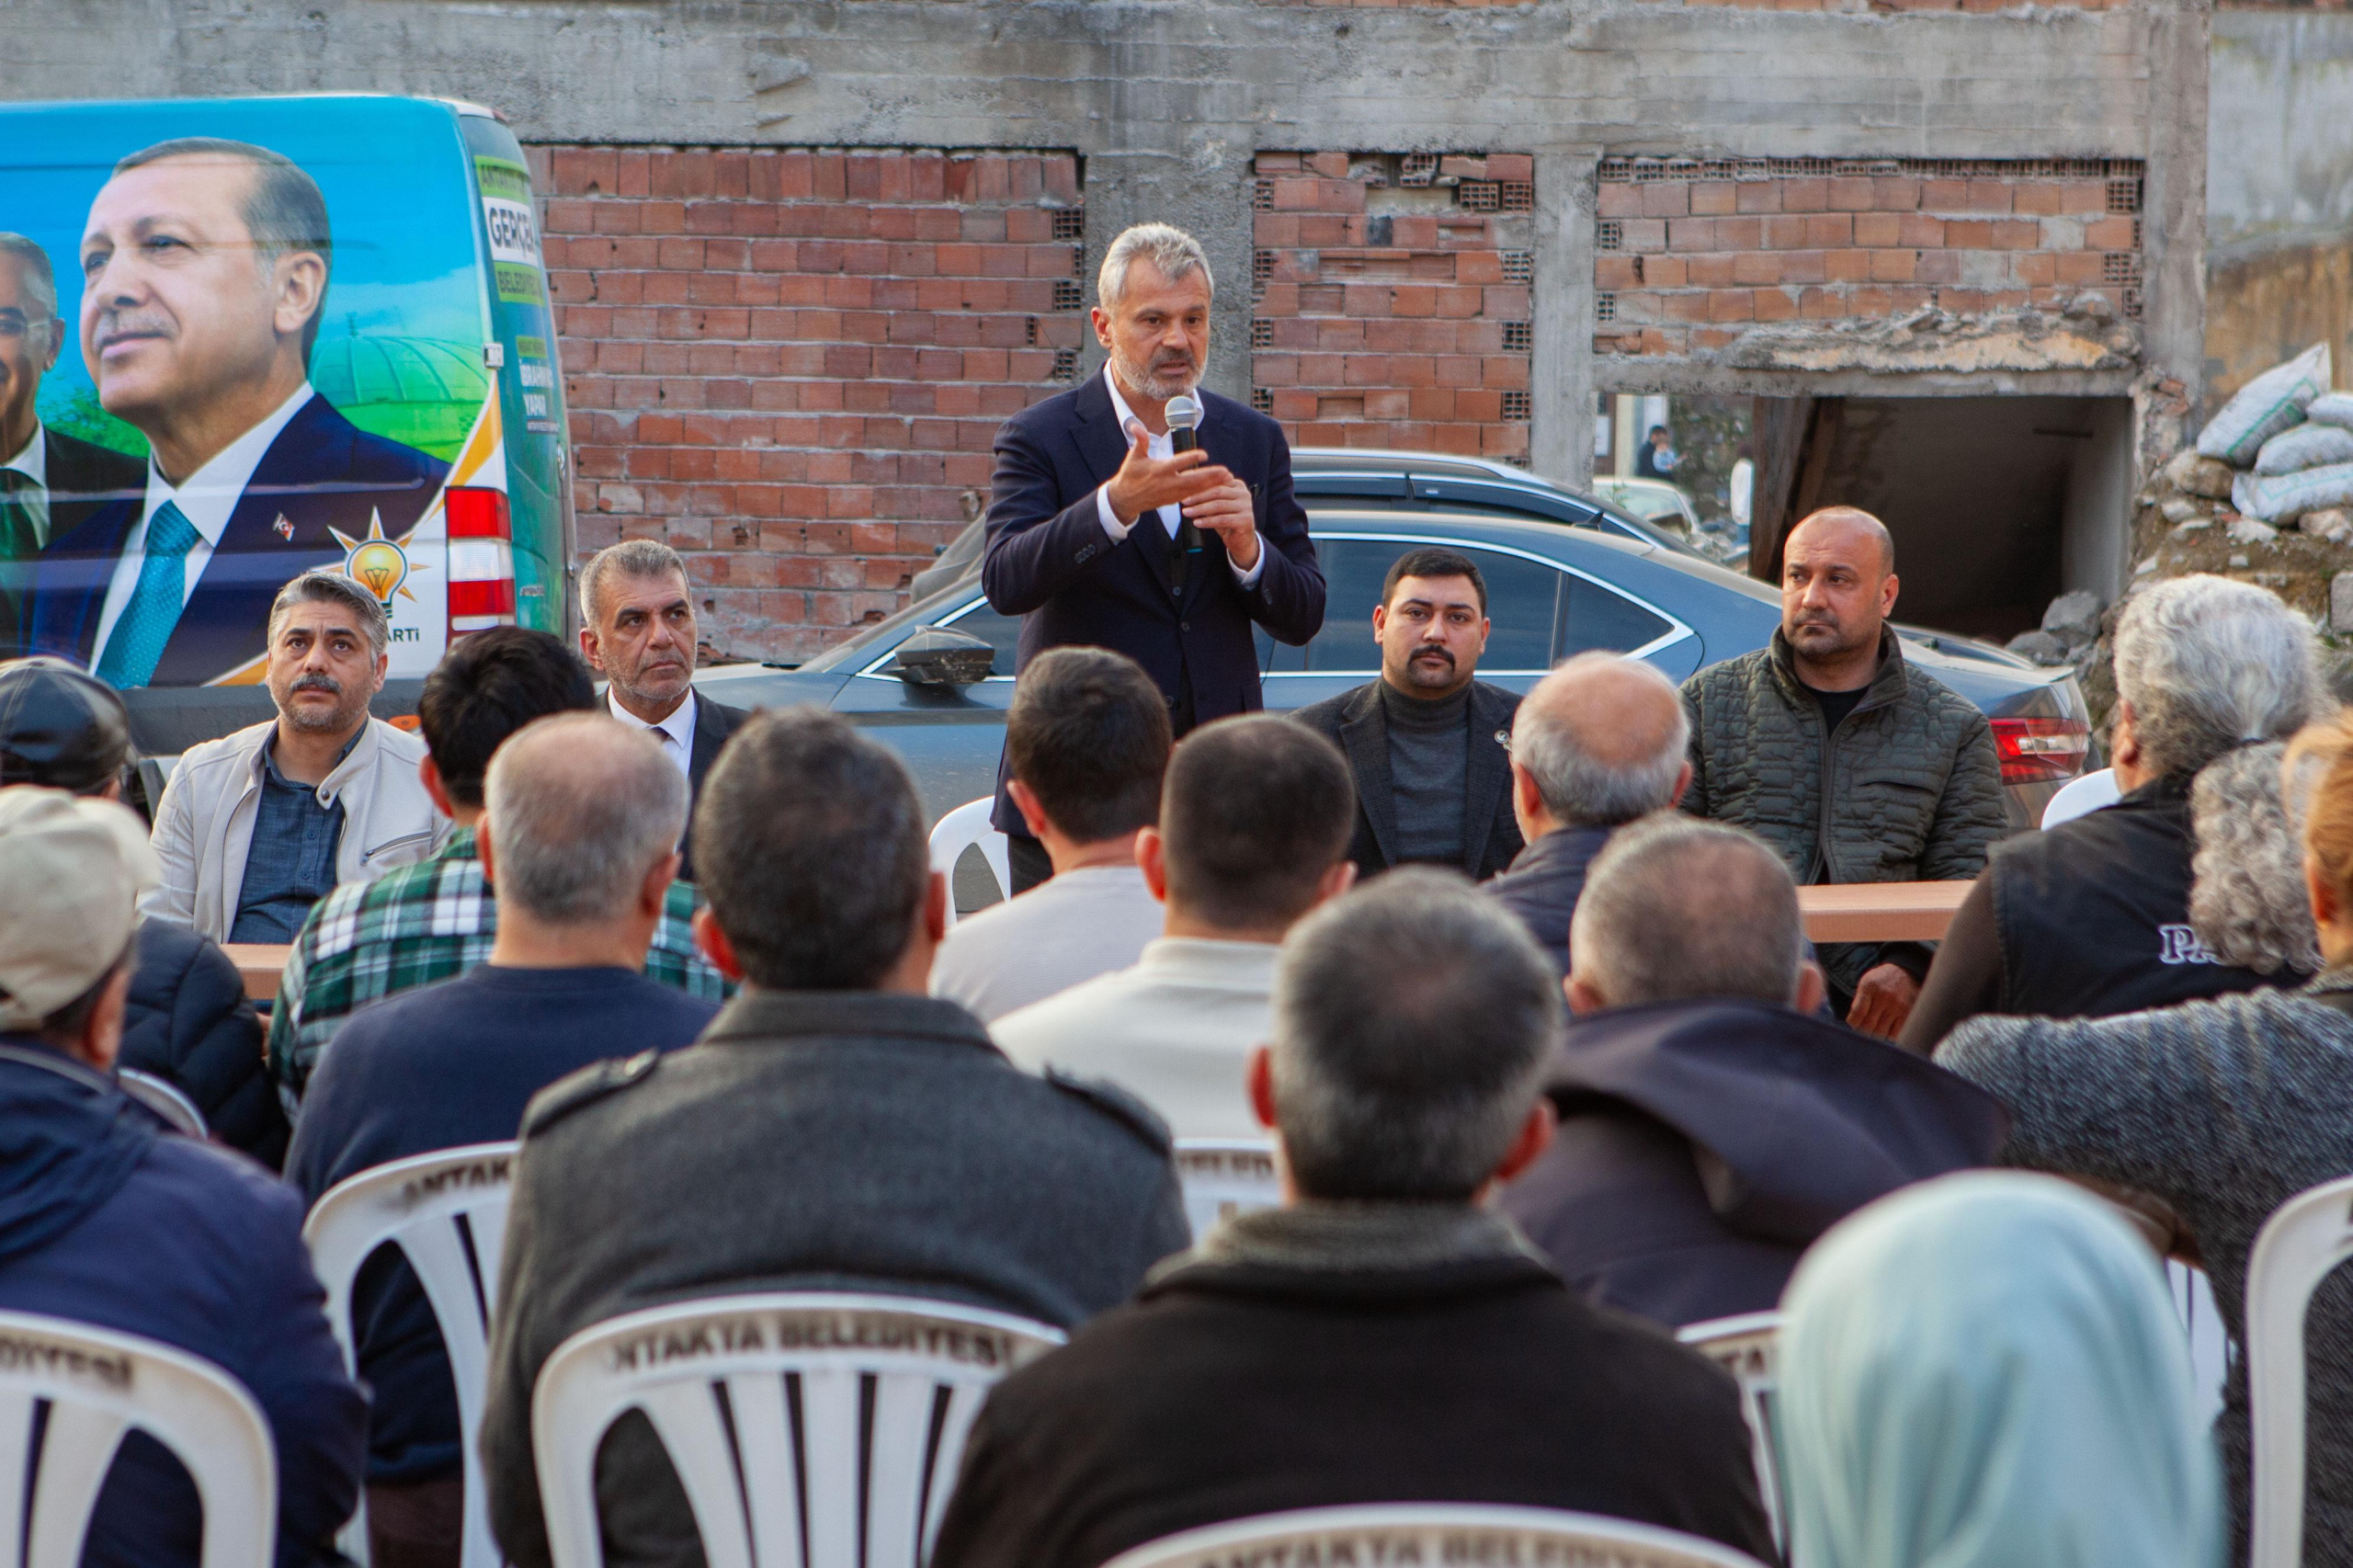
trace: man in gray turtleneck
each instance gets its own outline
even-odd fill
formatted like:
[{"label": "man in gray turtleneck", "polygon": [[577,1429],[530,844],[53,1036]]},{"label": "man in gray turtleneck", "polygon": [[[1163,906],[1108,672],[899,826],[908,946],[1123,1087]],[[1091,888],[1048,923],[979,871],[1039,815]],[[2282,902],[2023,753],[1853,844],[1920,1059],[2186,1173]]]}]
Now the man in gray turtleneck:
[{"label": "man in gray turtleneck", "polygon": [[1457,551],[1428,547],[1407,551],[1392,566],[1371,619],[1374,636],[1382,650],[1382,676],[1364,687],[1301,710],[1293,717],[1334,739],[1349,759],[1358,796],[1358,821],[1349,853],[1363,878],[1408,862],[1453,866],[1482,881],[1503,870],[1524,846],[1511,806],[1507,736],[1520,697],[1473,678],[1489,633],[1486,587],[1475,563]]}]

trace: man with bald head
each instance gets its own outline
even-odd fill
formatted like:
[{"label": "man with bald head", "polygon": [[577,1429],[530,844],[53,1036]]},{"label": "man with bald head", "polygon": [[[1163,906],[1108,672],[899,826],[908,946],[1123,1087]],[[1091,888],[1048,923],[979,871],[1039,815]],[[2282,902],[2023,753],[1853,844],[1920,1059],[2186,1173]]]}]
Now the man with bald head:
[{"label": "man with bald head", "polygon": [[[687,779],[650,735],[599,713],[574,711],[541,719],[521,730],[491,756],[475,848],[496,893],[496,932],[487,962],[457,978],[407,992],[355,1013],[313,1074],[288,1159],[287,1176],[312,1204],[347,1177],[410,1155],[515,1139],[531,1096],[559,1078],[603,1060],[682,1047],[695,1039],[719,1009],[642,974],[649,946],[664,921],[688,812]],[[362,1271],[356,1297],[358,1370],[373,1389],[368,1506],[372,1562],[458,1565],[462,1547],[461,1428],[441,1338],[416,1281],[404,1264]]]},{"label": "man with bald head", "polygon": [[1675,804],[1689,782],[1688,725],[1675,686],[1651,665],[1614,654],[1590,652],[1565,662],[1538,684],[1517,709],[1510,733],[1511,805],[1527,846],[1484,890],[1521,919],[1564,976],[1571,967],[1570,932],[1589,865],[1621,825]]},{"label": "man with bald head", "polygon": [[2006,1124],[1999,1105],[1961,1079],[1820,1017],[1824,975],[1806,957],[1794,882],[1777,854],[1751,833],[1661,812],[1619,831],[1592,864],[1574,923],[1574,966],[1565,988],[1572,1017],[1544,1084],[1560,1122],[1553,1142],[1497,1201],[1583,1298],[1675,1326],[1773,1308],[1803,1248],[1837,1219],[1904,1184],[1989,1162]]},{"label": "man with bald head", "polygon": [[[2007,824],[1995,747],[1987,720],[1973,705],[1905,661],[1887,620],[1898,596],[1893,540],[1880,519],[1851,506],[1828,506],[1803,518],[1784,544],[1781,624],[1765,649],[1699,671],[1681,691],[1690,722],[1691,783],[1681,802],[1686,812],[1735,824],[1762,836],[1801,884],[1973,880]],[[1834,1008],[1858,1029],[1892,1039],[1904,1026],[1933,955],[1920,943],[1825,945],[1821,953]]]}]

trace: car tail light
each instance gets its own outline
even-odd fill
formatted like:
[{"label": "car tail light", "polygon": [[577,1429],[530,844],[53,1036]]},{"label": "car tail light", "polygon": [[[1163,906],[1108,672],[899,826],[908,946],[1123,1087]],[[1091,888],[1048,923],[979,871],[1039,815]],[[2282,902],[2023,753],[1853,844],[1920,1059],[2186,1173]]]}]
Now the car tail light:
[{"label": "car tail light", "polygon": [[2084,721],[2067,718],[2023,717],[1995,717],[1990,721],[1996,744],[2002,782],[2006,785],[2063,781],[2078,775],[2089,747],[2089,727]]},{"label": "car tail light", "polygon": [[503,491],[476,487],[449,487],[445,493],[445,514],[449,544],[448,633],[450,641],[486,627],[515,622],[516,589],[508,498]]}]

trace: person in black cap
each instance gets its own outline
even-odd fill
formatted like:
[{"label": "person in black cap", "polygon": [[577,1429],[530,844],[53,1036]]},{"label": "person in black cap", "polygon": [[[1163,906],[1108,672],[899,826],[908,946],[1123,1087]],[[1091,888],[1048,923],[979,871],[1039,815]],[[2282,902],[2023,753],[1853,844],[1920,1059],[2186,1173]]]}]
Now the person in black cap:
[{"label": "person in black cap", "polygon": [[[142,921],[118,1063],[174,1084],[195,1103],[218,1138],[277,1169],[284,1159],[289,1124],[263,1071],[262,1029],[237,969],[217,945],[191,930],[153,919]],[[118,801],[133,750],[128,715],[117,692],[68,661],[50,656],[0,661],[0,785],[34,784]]]}]

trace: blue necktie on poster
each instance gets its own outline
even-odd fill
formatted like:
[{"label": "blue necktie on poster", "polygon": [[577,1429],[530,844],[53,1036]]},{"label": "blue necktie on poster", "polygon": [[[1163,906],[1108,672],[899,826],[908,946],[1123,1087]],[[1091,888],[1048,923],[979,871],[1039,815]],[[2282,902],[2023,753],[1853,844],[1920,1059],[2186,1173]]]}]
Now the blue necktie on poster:
[{"label": "blue necktie on poster", "polygon": [[174,502],[166,501],[148,521],[144,555],[133,593],[115,626],[96,672],[100,678],[119,690],[147,684],[181,615],[186,599],[185,558],[200,536]]}]

